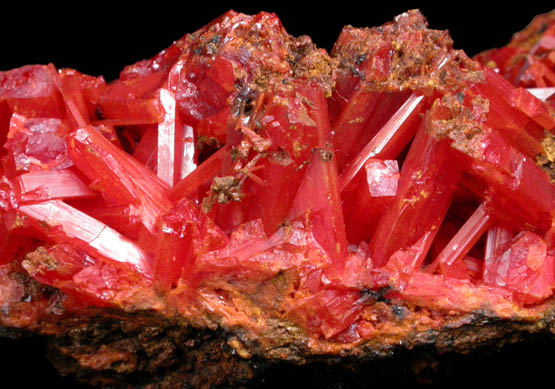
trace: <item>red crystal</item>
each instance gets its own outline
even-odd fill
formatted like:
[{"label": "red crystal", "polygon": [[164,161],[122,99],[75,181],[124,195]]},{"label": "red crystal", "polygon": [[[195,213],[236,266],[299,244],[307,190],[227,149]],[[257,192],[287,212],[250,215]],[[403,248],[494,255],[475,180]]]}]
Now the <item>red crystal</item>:
[{"label": "red crystal", "polygon": [[[157,159],[157,174],[167,185],[171,187],[177,182],[184,178],[196,168],[195,160],[194,139],[192,131],[192,127],[182,124],[176,107],[176,103],[175,94],[161,87],[160,92],[160,100],[164,110],[164,117],[158,126]],[[192,152],[188,152],[188,146],[192,143]]]},{"label": "red crystal", "polygon": [[[494,199],[491,206],[501,220],[526,223],[546,232],[551,227],[555,206],[555,188],[546,172],[541,169],[533,160],[520,152],[495,131],[487,125],[471,119],[472,115],[476,115],[480,108],[473,106],[473,112],[466,110],[452,97],[447,96],[442,102],[438,100],[432,110],[440,115],[448,114],[434,121],[434,131],[440,130],[437,136],[447,136],[452,139],[451,148],[457,151],[452,154],[460,163],[464,171],[485,185],[485,192],[477,193],[483,196],[488,196]],[[450,121],[457,110],[456,116],[462,121],[460,126],[455,128],[451,126]],[[463,120],[463,114],[468,118]]]},{"label": "red crystal", "polygon": [[524,303],[532,303],[544,300],[552,294],[553,282],[553,257],[547,254],[547,247],[544,241],[536,234],[529,232],[521,232],[503,247],[498,248],[495,258],[487,262],[484,274],[484,281],[491,284],[507,288],[515,293],[515,299]]},{"label": "red crystal", "polygon": [[191,279],[193,267],[197,258],[206,253],[221,248],[227,244],[230,239],[215,224],[188,199],[184,198],[180,201],[168,212],[161,218],[158,230],[155,264],[155,279],[160,288],[167,289],[175,285],[179,279]]},{"label": "red crystal", "polygon": [[102,223],[71,207],[58,200],[54,200],[34,204],[22,205],[18,208],[20,213],[29,217],[31,225],[42,234],[57,243],[72,241],[79,247],[89,251],[94,255],[99,254],[114,261],[118,261],[128,263],[149,278],[152,278],[152,266],[148,255],[128,239]]},{"label": "red crystal", "polygon": [[492,49],[476,55],[476,59],[485,65],[494,69],[516,86],[531,87],[538,87],[555,86],[555,72],[553,68],[555,61],[555,12],[551,11],[550,13],[539,15],[522,31],[514,35],[510,43],[499,49]]},{"label": "red crystal", "polygon": [[[400,330],[384,311],[387,300],[404,307],[414,320],[438,323],[437,317],[486,311],[504,318],[533,314],[553,295],[554,279],[555,225],[553,78],[553,16],[545,17],[546,30],[531,28],[526,34],[536,37],[534,44],[518,35],[508,47],[477,56],[486,67],[455,50],[447,33],[430,29],[418,11],[410,11],[378,29],[344,28],[330,56],[305,37],[290,37],[275,14],[245,15],[230,11],[205,27],[181,39],[155,57],[126,67],[113,82],[52,66],[32,65],[0,73],[0,263],[76,298],[76,306],[115,306],[129,311],[145,309],[163,315],[174,313],[187,321],[266,335],[274,320],[300,330],[319,351],[366,341],[384,332]],[[0,291],[7,278],[0,268]],[[2,304],[18,294],[8,293]]]},{"label": "red crystal", "polygon": [[368,241],[373,233],[379,219],[391,204],[396,196],[397,192],[399,177],[399,168],[396,160],[367,159],[363,169],[342,193],[343,208],[347,237],[350,242],[355,242]]},{"label": "red crystal", "polygon": [[71,167],[73,164],[69,157],[64,138],[69,132],[68,127],[58,118],[28,118],[13,112],[7,134],[7,141],[4,146],[8,153],[2,160],[6,175],[11,177],[26,172],[37,170],[65,169]]},{"label": "red crystal", "polygon": [[340,177],[340,190],[343,191],[354,178],[369,158],[378,158],[386,160],[392,158],[396,158],[415,135],[420,123],[419,115],[424,111],[425,105],[424,96],[411,95],[401,107],[391,117],[388,121],[352,161],[348,167],[343,172]]},{"label": "red crystal", "polygon": [[58,199],[71,199],[91,197],[95,197],[97,194],[91,190],[87,186],[73,170],[68,169],[54,171],[50,170],[29,172],[18,176],[14,180],[18,188],[21,202],[36,201]]},{"label": "red crystal", "polygon": [[61,118],[63,110],[60,103],[62,102],[54,80],[47,66],[37,65],[29,65],[5,72],[0,72],[0,101],[6,101],[11,111],[29,117],[42,117]]},{"label": "red crystal", "polygon": [[450,145],[444,140],[439,140],[428,134],[429,122],[424,120],[414,140],[401,170],[397,194],[392,204],[378,224],[376,231],[370,242],[370,254],[375,264],[379,266],[386,264],[388,260],[397,250],[412,246],[419,240],[424,239],[422,249],[417,255],[416,266],[420,265],[424,260],[430,246],[446,214],[461,174],[457,166],[449,162],[452,158]]},{"label": "red crystal", "polygon": [[[432,271],[439,267],[442,273],[453,278],[468,278],[464,276],[466,268],[464,261],[466,255],[481,236],[488,228],[491,222],[491,217],[487,212],[486,203],[482,203],[462,227],[457,232],[454,236],[438,255],[432,264],[427,269]],[[463,276],[454,276],[454,274],[461,274],[461,272],[456,270],[458,264],[462,265]]]},{"label": "red crystal", "polygon": [[130,204],[133,210],[130,221],[133,224],[137,223],[151,233],[155,233],[155,227],[158,217],[170,208],[171,204],[167,199],[167,187],[147,168],[137,163],[127,154],[122,150],[116,147],[91,127],[85,127],[77,130],[67,137],[68,148],[73,161],[79,170],[90,179],[95,189],[100,191],[107,203],[113,205]]}]

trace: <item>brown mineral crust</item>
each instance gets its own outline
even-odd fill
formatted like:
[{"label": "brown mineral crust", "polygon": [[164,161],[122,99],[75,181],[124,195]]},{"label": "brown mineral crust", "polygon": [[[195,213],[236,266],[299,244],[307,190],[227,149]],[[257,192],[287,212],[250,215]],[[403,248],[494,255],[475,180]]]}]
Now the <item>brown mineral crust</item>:
[{"label": "brown mineral crust", "polygon": [[[339,58],[338,72],[339,76],[350,73],[359,76],[368,90],[381,91],[397,91],[410,90],[430,95],[435,90],[444,93],[460,89],[468,82],[474,83],[483,81],[483,75],[477,62],[473,61],[461,50],[453,50],[453,42],[447,30],[429,30],[426,18],[417,10],[411,10],[396,17],[394,21],[378,27],[368,28],[357,28],[347,25],[341,33],[331,53],[333,58]],[[368,79],[360,69],[364,61],[371,61],[377,53],[383,56],[391,63],[391,73],[382,79],[374,77]],[[384,47],[389,47],[389,53],[382,53]],[[378,67],[383,65],[373,64]]]},{"label": "brown mineral crust", "polygon": [[[143,311],[128,313],[113,309],[88,308],[78,313],[47,310],[43,301],[55,299],[63,301],[65,297],[51,288],[44,288],[25,276],[17,277],[12,273],[18,285],[26,291],[17,302],[4,303],[1,316],[5,337],[10,330],[12,336],[20,335],[20,330],[33,329],[35,334],[48,336],[49,357],[61,374],[73,376],[79,381],[97,386],[140,387],[171,387],[187,385],[202,388],[256,384],[269,371],[287,366],[317,366],[323,364],[332,366],[338,375],[369,369],[388,360],[398,364],[400,354],[415,364],[420,356],[419,349],[441,359],[452,353],[471,353],[476,350],[499,349],[504,345],[529,339],[533,336],[555,334],[555,305],[552,299],[544,303],[533,317],[503,320],[485,311],[466,314],[446,313],[419,308],[399,302],[378,302],[373,305],[374,313],[381,311],[383,323],[376,326],[378,333],[374,340],[348,345],[311,339],[300,329],[288,323],[277,320],[269,322],[268,332],[255,340],[241,328],[225,330],[220,329],[194,328],[179,318],[169,318],[153,312]],[[40,311],[40,318],[32,328],[25,328],[27,324],[11,320],[21,316],[22,309]]]},{"label": "brown mineral crust", "polygon": [[52,339],[49,344],[53,361],[62,374],[75,374],[83,381],[97,385],[119,385],[132,388],[134,382],[151,383],[155,388],[187,383],[193,387],[209,387],[221,385],[235,386],[255,382],[269,370],[288,365],[297,366],[321,363],[358,369],[363,365],[371,366],[409,350],[415,351],[425,349],[438,356],[450,353],[469,353],[490,348],[498,350],[504,345],[529,339],[533,335],[553,333],[553,305],[541,320],[527,321],[504,321],[479,313],[453,318],[440,328],[410,332],[407,336],[393,340],[389,343],[379,342],[362,344],[349,351],[328,350],[315,354],[306,350],[307,340],[301,341],[290,336],[289,342],[265,355],[260,354],[256,343],[243,342],[240,334],[218,331],[201,330],[142,315],[120,316],[93,318],[90,324]]},{"label": "brown mineral crust", "polygon": [[[471,110],[466,107],[453,95],[445,95],[442,99],[435,102],[436,108],[441,102],[441,107],[446,109],[441,111],[443,117],[431,121],[431,124],[428,129],[429,133],[438,138],[450,138],[452,141],[452,147],[466,153],[473,154],[479,157],[479,150],[470,142],[475,136],[480,134],[480,123],[484,118],[483,116],[478,119],[474,117]],[[474,106],[480,105],[480,114],[486,115],[488,111],[488,101],[478,97],[474,102]]]},{"label": "brown mineral crust", "polygon": [[229,11],[204,28],[182,38],[186,46],[182,55],[194,55],[201,63],[208,64],[212,63],[216,55],[231,58],[244,65],[245,69],[240,70],[235,68],[235,78],[246,82],[252,80],[254,84],[262,85],[276,77],[283,77],[293,74],[301,74],[307,78],[318,78],[330,85],[330,70],[334,61],[329,57],[324,49],[317,48],[308,36],[293,37],[286,32],[275,14],[262,12],[255,17],[233,11]]},{"label": "brown mineral crust", "polygon": [[[329,339],[310,337],[301,327],[290,321],[284,311],[289,303],[289,294],[293,292],[296,276],[292,270],[269,280],[249,283],[220,280],[206,284],[199,293],[205,297],[204,304],[209,304],[215,315],[206,316],[230,333],[235,333],[240,341],[228,344],[241,356],[262,356],[271,360],[285,360],[298,363],[307,363],[322,356],[352,356],[364,358],[369,354],[387,354],[400,344],[410,349],[424,342],[425,337],[433,333],[433,338],[440,338],[446,329],[450,331],[462,326],[473,326],[476,320],[496,325],[502,323],[520,322],[524,328],[534,328],[531,332],[542,331],[552,318],[553,301],[549,300],[542,304],[529,308],[522,308],[507,303],[489,307],[476,297],[469,294],[467,305],[480,307],[471,312],[458,311],[439,302],[435,303],[415,297],[408,296],[404,299],[387,299],[378,296],[368,299],[362,311],[359,326],[372,334],[366,338],[351,343],[338,337]],[[475,335],[483,339],[476,346],[486,342],[486,335]],[[192,312],[180,311],[181,317],[187,317]],[[469,349],[473,346],[461,340],[460,344]],[[219,308],[213,300],[222,301]],[[448,350],[445,341],[440,348]],[[449,351],[456,351],[458,344]]]},{"label": "brown mineral crust", "polygon": [[254,372],[250,362],[234,355],[227,345],[226,335],[220,332],[198,329],[144,313],[129,315],[109,315],[93,316],[90,321],[49,341],[50,358],[63,375],[72,374],[80,381],[99,386],[113,385],[125,387],[131,387],[138,384],[156,387],[172,387],[186,385],[205,388],[222,385],[232,385],[238,382],[245,382],[253,378]]},{"label": "brown mineral crust", "polygon": [[[361,316],[375,328],[375,336],[368,340],[352,343],[310,338],[301,328],[275,314],[269,315],[280,303],[274,299],[287,293],[297,277],[293,274],[284,274],[265,282],[236,285],[221,280],[218,286],[234,294],[234,309],[242,311],[245,322],[226,323],[218,317],[191,311],[181,317],[145,310],[126,312],[113,308],[77,307],[74,299],[53,288],[39,284],[14,265],[4,265],[2,269],[2,310],[0,316],[2,327],[13,334],[30,333],[48,337],[49,357],[61,373],[93,385],[131,387],[136,384],[169,387],[184,383],[194,387],[231,386],[259,379],[267,370],[290,364],[310,365],[314,363],[337,364],[347,369],[380,362],[406,350],[431,349],[433,353],[468,353],[477,348],[497,348],[501,345],[527,339],[532,334],[555,333],[555,306],[552,298],[539,306],[519,313],[519,317],[502,319],[492,312],[484,311],[463,314],[425,308],[409,301],[384,299],[378,296],[368,304]],[[188,316],[196,326],[186,320]]]},{"label": "brown mineral crust", "polygon": [[[474,154],[479,157],[479,149],[478,144],[472,144],[472,139],[475,138],[476,142],[480,142],[479,136],[480,132],[480,123],[484,121],[489,109],[489,101],[479,96],[475,97],[472,101],[473,110],[469,109],[462,104],[458,96],[450,95],[444,96],[441,100],[441,104],[445,107],[449,108],[448,118],[441,120],[434,120],[429,130],[434,136],[441,137],[447,136],[453,140],[452,147],[460,150],[469,155]],[[537,164],[550,175],[551,179],[555,180],[555,138],[553,134],[546,132],[545,137],[542,143],[543,150],[536,158]],[[473,112],[478,112],[479,118]]]},{"label": "brown mineral crust", "polygon": [[526,28],[521,31],[515,33],[512,38],[510,45],[521,45],[526,42],[530,47],[534,45],[541,36],[545,29],[555,18],[555,10],[539,15],[533,18]]},{"label": "brown mineral crust", "polygon": [[538,163],[543,169],[547,171],[553,181],[555,181],[555,135],[548,133],[542,143],[545,151],[545,154],[538,155]]},{"label": "brown mineral crust", "polygon": [[[258,93],[263,93],[266,88],[281,88],[294,78],[315,81],[329,94],[333,85],[333,71],[336,60],[332,59],[324,49],[317,48],[308,36],[294,37],[288,34],[275,14],[262,12],[255,17],[232,11],[229,11],[205,27],[178,40],[171,49],[181,49],[180,60],[191,61],[210,67],[214,65],[215,58],[219,57],[229,59],[237,65],[233,67],[234,89],[228,98],[238,109],[250,97]],[[146,65],[150,68],[161,62],[161,54],[147,61],[142,61],[125,69],[122,75],[127,78],[139,71],[135,67],[142,68]],[[168,67],[156,66],[157,72]],[[177,58],[170,58],[174,63]]]},{"label": "brown mineral crust", "polygon": [[[11,288],[11,292],[3,292],[2,326],[16,332],[22,330],[48,336],[50,357],[62,374],[72,374],[81,381],[96,385],[111,385],[132,386],[134,382],[168,384],[186,382],[195,387],[209,387],[213,385],[230,385],[248,381],[267,369],[284,364],[338,363],[345,360],[348,367],[392,357],[403,351],[425,347],[433,349],[435,353],[467,353],[479,347],[497,347],[501,344],[524,340],[532,334],[547,334],[555,332],[555,306],[552,299],[514,318],[502,319],[490,312],[480,311],[465,314],[433,310],[403,300],[375,301],[366,308],[363,317],[375,327],[375,336],[371,339],[354,343],[342,343],[335,341],[310,338],[301,328],[283,319],[267,318],[263,329],[254,334],[245,323],[238,323],[234,326],[204,324],[201,328],[188,324],[184,317],[170,317],[151,311],[124,312],[117,309],[84,308],[77,311],[64,311],[64,306],[71,298],[50,287],[45,287],[16,271],[4,271],[10,281],[2,284]],[[275,282],[266,282],[252,288],[258,292],[250,295],[261,311],[269,308],[272,295],[268,290],[276,287]],[[243,295],[243,306],[249,295]],[[24,317],[33,317],[25,322]]]}]

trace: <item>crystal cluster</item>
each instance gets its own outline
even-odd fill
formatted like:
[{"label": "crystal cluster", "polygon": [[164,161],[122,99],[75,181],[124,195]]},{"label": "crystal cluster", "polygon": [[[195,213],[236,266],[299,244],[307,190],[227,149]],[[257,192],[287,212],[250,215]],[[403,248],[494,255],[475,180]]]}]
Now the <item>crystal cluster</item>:
[{"label": "crystal cluster", "polygon": [[553,94],[552,90],[543,90],[543,88],[555,88],[555,12],[538,15],[523,31],[516,33],[510,43],[501,48],[488,50],[477,55],[475,59],[501,74],[515,86],[529,88],[542,88],[541,92],[550,93],[541,95],[546,98]]},{"label": "crystal cluster", "polygon": [[[126,67],[114,82],[49,65],[30,65],[0,73],[0,301],[7,307],[22,296],[10,273],[25,274],[64,293],[63,310],[76,313],[89,307],[115,307],[128,311],[151,310],[200,325],[215,323],[227,329],[241,328],[259,334],[269,331],[275,319],[300,328],[309,338],[340,344],[363,342],[395,326],[384,306],[390,303],[402,308],[407,320],[438,327],[445,316],[484,310],[500,318],[535,318],[550,301],[554,286],[555,222],[555,116],[553,107],[555,18],[550,14],[519,35],[507,47],[478,55],[485,66],[454,49],[447,32],[428,29],[423,15],[413,10],[378,28],[344,28],[330,55],[305,37],[289,37],[276,15],[265,13],[249,16],[230,11],[200,30],[182,38],[155,57]],[[48,302],[29,302],[20,322],[2,325],[29,326],[48,309]]]}]

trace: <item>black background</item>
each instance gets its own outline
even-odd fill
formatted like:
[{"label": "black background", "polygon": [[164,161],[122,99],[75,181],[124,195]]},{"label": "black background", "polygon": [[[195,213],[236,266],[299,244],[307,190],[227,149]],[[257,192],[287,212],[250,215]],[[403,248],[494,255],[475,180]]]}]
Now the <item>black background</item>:
[{"label": "black background", "polygon": [[318,46],[330,49],[344,25],[350,24],[356,27],[379,25],[391,20],[398,14],[413,8],[418,8],[427,16],[431,29],[449,29],[455,43],[455,48],[465,50],[469,56],[487,48],[502,46],[509,41],[513,33],[525,27],[535,14],[550,11],[547,6],[542,7],[529,0],[526,5],[497,7],[476,2],[448,0],[441,6],[427,2],[403,2],[383,0],[379,3],[370,1],[362,3],[369,5],[366,9],[351,2],[339,1],[339,5],[307,5],[300,1],[292,4],[283,2],[231,3],[218,5],[209,0],[182,3],[177,5],[161,0],[146,2],[119,2],[114,0],[110,3],[104,2],[79,2],[67,3],[51,2],[38,6],[18,5],[2,6],[0,22],[0,70],[6,70],[28,64],[53,62],[57,67],[71,67],[88,74],[102,75],[108,80],[116,78],[123,67],[139,60],[151,57],[188,32],[193,32],[229,9],[250,14],[262,11],[275,12],[281,19],[287,31],[294,36],[309,35]]},{"label": "black background", "polygon": [[[431,29],[449,29],[455,43],[455,48],[464,50],[470,55],[492,47],[502,46],[509,41],[513,33],[525,27],[535,15],[551,10],[529,1],[522,5],[508,7],[509,2],[495,6],[486,2],[450,1],[432,5],[428,2],[365,2],[366,8],[354,2],[341,1],[337,3],[316,5],[263,2],[254,4],[232,3],[222,6],[209,1],[172,3],[157,0],[150,2],[76,2],[71,3],[51,2],[38,6],[23,4],[2,5],[0,25],[0,71],[34,63],[53,63],[57,68],[70,67],[88,74],[104,76],[107,81],[115,79],[124,66],[152,56],[186,33],[195,31],[229,9],[251,14],[260,11],[275,12],[281,19],[287,31],[294,36],[309,35],[318,46],[330,49],[343,26],[349,24],[358,27],[379,25],[391,20],[398,14],[417,7],[427,16]],[[499,353],[479,359],[477,363],[452,368],[452,375],[442,377],[441,383],[470,383],[504,384],[516,382],[536,383],[551,377],[551,356],[546,357],[542,354],[553,349],[554,341],[542,341],[503,350]],[[70,379],[60,379],[46,361],[44,354],[34,341],[21,340],[17,342],[0,339],[0,352],[4,361],[0,363],[0,386],[9,387],[12,378],[22,387],[33,385],[55,385],[59,387],[76,387]]]}]

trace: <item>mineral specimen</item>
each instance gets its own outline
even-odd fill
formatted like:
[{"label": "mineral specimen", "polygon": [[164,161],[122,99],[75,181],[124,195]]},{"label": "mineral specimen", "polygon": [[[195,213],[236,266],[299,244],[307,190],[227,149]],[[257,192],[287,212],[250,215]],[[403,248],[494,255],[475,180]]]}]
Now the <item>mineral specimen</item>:
[{"label": "mineral specimen", "polygon": [[[195,386],[234,384],[253,377],[257,365],[283,362],[302,363],[339,356],[353,360],[390,353],[400,344],[412,348],[432,342],[438,350],[467,349],[520,333],[548,332],[554,326],[555,248],[555,113],[552,101],[555,27],[553,13],[540,16],[506,47],[476,56],[485,66],[454,49],[446,31],[431,30],[420,12],[411,10],[378,28],[345,27],[330,54],[314,45],[309,38],[288,36],[276,14],[264,13],[250,16],[230,11],[203,28],[185,36],[153,58],[129,65],[114,82],[49,65],[30,65],[0,73],[0,307],[0,323],[6,333],[20,331],[51,336],[52,358],[62,372],[96,385],[187,384]],[[457,331],[475,326],[474,336],[456,337]],[[441,336],[454,336],[449,346]]]}]

